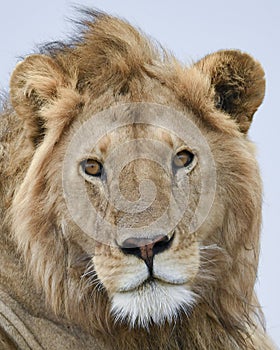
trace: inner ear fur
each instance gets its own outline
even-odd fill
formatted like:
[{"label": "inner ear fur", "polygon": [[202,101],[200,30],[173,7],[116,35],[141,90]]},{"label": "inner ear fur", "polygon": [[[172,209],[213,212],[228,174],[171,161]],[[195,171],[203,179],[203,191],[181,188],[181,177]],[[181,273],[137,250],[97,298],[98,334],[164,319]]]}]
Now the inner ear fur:
[{"label": "inner ear fur", "polygon": [[197,68],[209,77],[215,92],[215,107],[226,113],[238,123],[240,132],[247,133],[252,121],[254,114],[262,102],[264,97],[265,89],[265,85],[264,72],[260,64],[249,55],[236,50],[221,51],[208,55],[195,64]]},{"label": "inner ear fur", "polygon": [[19,117],[24,120],[25,129],[31,141],[35,145],[39,143],[45,132],[45,122],[40,113],[43,108],[57,99],[59,92],[59,88],[66,85],[65,75],[60,67],[50,57],[43,55],[31,55],[17,65],[11,77],[10,86],[10,97],[12,105]]}]

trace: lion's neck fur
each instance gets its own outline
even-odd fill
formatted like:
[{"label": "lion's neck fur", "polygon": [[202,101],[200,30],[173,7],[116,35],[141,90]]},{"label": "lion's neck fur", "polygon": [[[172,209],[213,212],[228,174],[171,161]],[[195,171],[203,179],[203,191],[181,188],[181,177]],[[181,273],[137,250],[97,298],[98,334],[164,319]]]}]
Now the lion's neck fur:
[{"label": "lion's neck fur", "polygon": [[[14,155],[16,155],[22,144],[23,139],[19,137],[20,129],[21,131],[20,123],[18,123],[14,114],[7,112],[0,115],[0,171],[1,175],[0,190],[1,194],[0,211],[1,228],[0,235],[1,252],[0,256],[1,266],[2,267],[0,271],[1,287],[6,289],[18,299],[22,298],[24,290],[34,290],[30,277],[26,273],[15,243],[11,236],[9,218],[7,217],[7,213],[12,201],[13,194],[16,187],[17,177],[12,180],[14,173],[7,165],[11,163]],[[22,166],[24,162],[20,161]]]},{"label": "lion's neck fur", "polygon": [[[101,338],[107,349],[121,350],[126,349],[135,350],[139,349],[160,350],[180,350],[184,349],[201,350],[219,350],[242,349],[246,350],[251,349],[257,349],[254,344],[254,336],[249,335],[252,331],[249,321],[240,318],[239,322],[229,315],[229,319],[219,319],[216,313],[206,303],[201,302],[193,312],[191,316],[183,315],[172,324],[166,324],[161,326],[151,325],[148,330],[139,328],[133,329],[129,329],[127,325],[112,325],[112,321],[108,318],[100,331],[95,333],[97,337],[101,334]],[[260,329],[254,333],[256,337],[261,334]]]}]

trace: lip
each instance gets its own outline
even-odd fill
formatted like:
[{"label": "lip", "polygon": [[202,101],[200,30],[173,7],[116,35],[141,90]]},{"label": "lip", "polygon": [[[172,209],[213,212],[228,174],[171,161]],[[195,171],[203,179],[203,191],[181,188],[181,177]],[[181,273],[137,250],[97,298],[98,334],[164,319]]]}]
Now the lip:
[{"label": "lip", "polygon": [[174,286],[185,285],[186,283],[186,281],[177,281],[173,282],[164,279],[158,278],[154,276],[149,276],[149,277],[145,279],[142,281],[138,281],[137,284],[133,285],[128,288],[122,288],[118,289],[117,293],[127,293],[139,291],[145,288],[147,285],[152,286],[157,284],[170,286]]}]

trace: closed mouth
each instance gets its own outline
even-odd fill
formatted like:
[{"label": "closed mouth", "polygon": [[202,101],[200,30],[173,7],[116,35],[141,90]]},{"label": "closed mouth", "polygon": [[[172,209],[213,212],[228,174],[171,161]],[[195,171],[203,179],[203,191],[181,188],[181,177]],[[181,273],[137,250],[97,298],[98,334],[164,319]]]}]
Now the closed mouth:
[{"label": "closed mouth", "polygon": [[154,277],[155,276],[149,276],[148,278],[143,281],[142,281],[136,285],[132,286],[129,288],[119,289],[118,292],[121,293],[125,293],[138,292],[143,290],[148,287],[152,288],[156,286],[157,284],[169,286],[176,286],[183,285],[187,282],[184,281],[177,283],[172,282]]}]

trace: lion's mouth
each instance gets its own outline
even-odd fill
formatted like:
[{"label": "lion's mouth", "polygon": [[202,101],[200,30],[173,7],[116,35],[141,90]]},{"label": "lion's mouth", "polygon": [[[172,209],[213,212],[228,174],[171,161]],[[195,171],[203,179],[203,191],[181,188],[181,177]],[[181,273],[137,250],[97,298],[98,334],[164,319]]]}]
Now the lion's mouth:
[{"label": "lion's mouth", "polygon": [[122,288],[117,291],[122,293],[131,292],[137,292],[141,291],[146,288],[154,288],[157,283],[169,285],[173,285],[173,283],[169,282],[163,281],[154,277],[155,276],[149,276],[148,278],[143,281],[137,283],[137,284],[127,288]]},{"label": "lion's mouth", "polygon": [[179,278],[175,279],[170,276],[158,276],[154,273],[150,274],[150,272],[148,275],[144,276],[139,276],[139,278],[135,281],[131,281],[129,284],[125,285],[118,289],[117,293],[136,292],[141,291],[145,289],[146,288],[154,288],[157,284],[171,286],[169,287],[176,286],[183,286],[187,284],[188,280],[187,278]]}]

